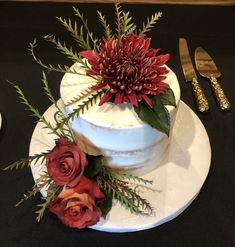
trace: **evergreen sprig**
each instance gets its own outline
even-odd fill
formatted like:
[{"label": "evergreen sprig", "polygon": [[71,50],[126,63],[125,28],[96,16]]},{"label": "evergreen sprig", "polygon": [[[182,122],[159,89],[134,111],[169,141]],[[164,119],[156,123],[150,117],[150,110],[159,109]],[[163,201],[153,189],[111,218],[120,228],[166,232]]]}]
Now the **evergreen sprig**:
[{"label": "evergreen sprig", "polygon": [[[117,172],[113,169],[110,169],[108,172],[114,177],[115,177],[122,180],[122,179],[130,181],[133,181],[138,183],[142,183],[146,185],[152,185],[153,183],[153,181],[151,180],[147,180],[135,175],[131,174]],[[108,169],[106,168],[105,168],[106,170]]]},{"label": "evergreen sprig", "polygon": [[89,43],[89,47],[91,47],[89,41],[89,38],[93,44],[93,45],[92,49],[96,49],[97,44],[98,40],[98,39],[95,38],[93,33],[90,30],[88,26],[88,22],[87,19],[85,19],[82,13],[80,13],[79,9],[78,9],[74,7],[73,6],[74,13],[75,11],[75,16],[78,16],[82,22],[83,24],[81,27],[83,27],[84,24],[84,29],[85,27],[87,34],[87,38],[86,40],[88,45]]},{"label": "evergreen sprig", "polygon": [[115,199],[120,202],[120,204],[130,211],[132,213],[134,213],[142,215],[150,215],[152,214],[154,210],[153,208],[148,201],[140,196],[136,191],[136,189],[133,189],[127,181],[124,181],[112,176],[110,173],[103,173],[102,176],[97,177],[97,182],[102,189],[107,193],[112,196],[113,199]]},{"label": "evergreen sprig", "polygon": [[52,103],[54,104],[56,101],[53,96],[49,87],[47,78],[45,73],[43,70],[42,74],[43,78],[42,76],[42,81],[44,85],[43,88],[46,95],[51,102]]},{"label": "evergreen sprig", "polygon": [[141,184],[137,185],[133,188],[133,186],[127,181],[120,179],[124,177],[127,179],[137,181],[141,183],[142,181],[145,185],[147,183],[151,183],[151,181],[146,180],[139,178],[139,180],[136,176],[130,177],[132,176],[121,175],[118,179],[118,175],[110,169],[104,168],[103,166],[102,171],[98,177],[97,178],[97,182],[102,189],[107,193],[111,195],[113,199],[115,199],[121,203],[121,205],[130,210],[131,213],[133,213],[145,215],[150,215],[152,214],[154,210],[153,208],[148,201],[140,196],[136,190],[136,188],[142,186]]},{"label": "evergreen sprig", "polygon": [[151,30],[159,19],[161,16],[162,18],[162,12],[155,12],[151,17],[150,19],[148,16],[147,21],[147,23],[144,22],[143,25],[142,29],[139,30],[139,34],[143,34]]},{"label": "evergreen sprig", "polygon": [[70,19],[67,20],[60,17],[57,17],[57,18],[61,23],[70,33],[79,46],[81,48],[86,50],[90,50],[91,48],[90,44],[89,43],[89,39],[88,35],[85,39],[83,31],[83,26],[81,26],[79,32],[78,31],[78,26],[76,21],[75,20],[73,25],[72,22]]},{"label": "evergreen sprig", "polygon": [[107,22],[105,16],[103,15],[102,14],[100,11],[97,11],[99,19],[104,29],[104,34],[107,40],[110,40],[112,36],[112,32],[110,28],[110,26]]},{"label": "evergreen sprig", "polygon": [[64,41],[63,44],[60,40],[53,35],[46,35],[42,37],[47,41],[50,42],[55,45],[56,49],[58,49],[61,53],[65,55],[74,62],[78,62],[83,68],[88,69],[89,69],[89,67],[85,59],[84,61],[80,56],[76,55],[78,54],[76,50],[75,52],[72,47],[68,48]]},{"label": "evergreen sprig", "polygon": [[73,104],[80,101],[89,96],[95,93],[90,89],[85,89],[87,90],[84,90],[78,95],[74,97],[65,103],[66,106]]},{"label": "evergreen sprig", "polygon": [[4,170],[23,169],[21,168],[28,167],[30,166],[32,162],[37,163],[42,157],[42,159],[41,163],[42,162],[44,161],[45,157],[46,154],[50,152],[49,151],[41,153],[40,154],[36,154],[32,156],[26,157],[28,158],[23,158],[17,161],[16,161],[4,168]]},{"label": "evergreen sprig", "polygon": [[115,7],[116,19],[116,29],[117,37],[120,38],[121,34],[121,29],[123,28],[121,28],[123,17],[123,12],[120,5],[118,4],[120,3],[115,3]]},{"label": "evergreen sprig", "polygon": [[52,131],[51,132],[51,133],[57,135],[59,137],[61,136],[57,131],[52,125],[49,121],[46,120],[44,116],[39,113],[38,109],[34,108],[29,102],[25,96],[23,92],[18,85],[14,84],[16,83],[8,82],[16,89],[16,93],[17,92],[22,104],[24,104],[26,106],[26,110],[32,112],[32,116],[36,117],[40,123],[41,121],[45,126],[47,128]]},{"label": "evergreen sprig", "polygon": [[71,140],[73,140],[73,136],[72,132],[69,127],[70,126],[63,127],[65,126],[60,126],[60,121],[64,118],[66,117],[64,113],[58,105],[57,101],[54,98],[48,85],[48,81],[45,73],[43,71],[43,76],[42,81],[44,85],[43,90],[44,88],[45,93],[51,102],[53,103],[57,110],[54,115],[54,119],[56,123],[56,127],[52,127],[55,129],[56,129],[58,125],[59,128],[59,132],[58,132],[60,136],[62,136],[66,137]]},{"label": "evergreen sprig", "polygon": [[102,93],[103,95],[103,90],[102,90],[95,92],[90,95],[80,103],[80,101],[78,107],[74,109],[74,110],[61,120],[59,127],[63,126],[64,124],[68,124],[70,120],[73,120],[75,116],[77,116],[81,113],[83,114],[85,110],[88,110],[88,108],[93,106],[97,101],[99,98],[100,100]]},{"label": "evergreen sprig", "polygon": [[124,35],[129,35],[127,34],[133,33],[136,28],[136,25],[130,21],[132,21],[132,16],[131,18],[130,13],[129,11],[125,13],[124,11],[122,14],[122,18],[121,29],[123,30],[121,30]]},{"label": "evergreen sprig", "polygon": [[49,71],[53,71],[63,73],[69,73],[81,75],[85,75],[80,73],[79,73],[74,69],[72,67],[72,69],[68,66],[59,64],[56,66],[49,64],[47,65],[42,62],[36,55],[34,51],[37,46],[37,41],[35,38],[32,43],[28,44],[31,46],[28,48],[29,54],[34,58],[32,59],[42,67],[48,70]]},{"label": "evergreen sprig", "polygon": [[44,188],[49,185],[51,181],[50,177],[46,176],[46,178],[43,174],[43,178],[40,178],[39,181],[41,182],[37,182],[37,183],[33,185],[32,190],[28,191],[27,193],[23,195],[23,198],[14,206],[16,207],[20,206],[19,205],[33,196],[34,196]]},{"label": "evergreen sprig", "polygon": [[43,202],[37,205],[39,208],[40,209],[35,212],[37,216],[36,219],[39,223],[42,218],[46,209],[51,202],[53,200],[54,200],[61,191],[63,187],[61,186],[59,186],[53,185],[49,187],[47,191],[47,196],[45,197],[41,197],[41,198]]}]

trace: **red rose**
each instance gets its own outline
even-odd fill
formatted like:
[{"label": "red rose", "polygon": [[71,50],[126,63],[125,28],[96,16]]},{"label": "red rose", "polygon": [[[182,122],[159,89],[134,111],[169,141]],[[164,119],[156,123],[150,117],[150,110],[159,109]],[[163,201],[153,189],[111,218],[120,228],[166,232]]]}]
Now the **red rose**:
[{"label": "red rose", "polygon": [[50,176],[56,184],[61,186],[66,185],[70,187],[76,186],[80,180],[87,165],[88,164],[85,153],[74,143],[70,141],[65,138],[61,138],[56,141],[56,145],[51,151],[51,152],[46,155],[46,165],[48,172]]},{"label": "red rose", "polygon": [[68,189],[63,190],[55,200],[51,202],[50,209],[51,212],[55,213],[64,224],[70,227],[82,229],[92,225],[96,224],[100,218],[102,214],[100,208],[96,205],[104,199],[104,196],[95,182],[95,181],[89,179],[83,176],[80,182],[76,187]]}]

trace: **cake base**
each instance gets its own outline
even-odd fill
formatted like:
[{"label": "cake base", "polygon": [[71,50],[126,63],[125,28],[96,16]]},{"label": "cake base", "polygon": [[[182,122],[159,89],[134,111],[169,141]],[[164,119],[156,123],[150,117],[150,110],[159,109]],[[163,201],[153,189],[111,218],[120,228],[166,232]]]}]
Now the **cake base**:
[{"label": "cake base", "polygon": [[[139,216],[132,214],[127,210],[114,201],[114,205],[104,221],[102,218],[99,223],[91,227],[96,230],[110,232],[131,232],[138,231],[155,227],[173,219],[186,209],[198,194],[207,176],[209,170],[211,158],[211,152],[209,140],[205,129],[197,115],[185,104],[181,100],[176,118],[171,142],[169,147],[168,152],[158,168],[142,177],[149,180],[153,180],[153,187],[142,189],[141,196],[147,199],[155,209],[155,214],[151,216]],[[29,155],[33,155],[39,153],[49,150],[54,147],[54,135],[48,134],[48,130],[44,128],[42,124],[38,123],[33,133],[30,145],[30,150]],[[31,167],[34,180],[38,178],[39,173],[45,169],[45,165],[38,163]],[[52,106],[45,112],[44,116],[53,124],[53,115],[56,107]],[[41,193],[45,196],[46,191],[42,189]]]}]

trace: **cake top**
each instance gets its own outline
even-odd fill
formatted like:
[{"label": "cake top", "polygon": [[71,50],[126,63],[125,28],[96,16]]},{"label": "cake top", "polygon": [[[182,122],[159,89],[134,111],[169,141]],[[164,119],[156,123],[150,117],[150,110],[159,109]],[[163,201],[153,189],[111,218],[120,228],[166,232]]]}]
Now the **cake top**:
[{"label": "cake top", "polygon": [[[99,100],[96,103],[82,114],[78,115],[83,119],[91,123],[104,127],[121,128],[140,127],[143,125],[143,121],[139,118],[134,109],[131,103],[125,104],[116,105],[111,102],[107,102],[99,106]],[[77,63],[70,68],[76,71],[80,74],[66,73],[63,78],[61,82],[60,92],[62,100],[68,112],[72,112],[79,105],[79,101],[72,103],[73,99],[77,97],[96,83],[96,80],[86,75],[86,71]],[[166,81],[174,93],[177,106],[180,99],[180,91],[178,81],[176,76],[172,70],[167,67],[169,71],[167,75]],[[169,113],[175,108],[172,106],[167,106]]]}]

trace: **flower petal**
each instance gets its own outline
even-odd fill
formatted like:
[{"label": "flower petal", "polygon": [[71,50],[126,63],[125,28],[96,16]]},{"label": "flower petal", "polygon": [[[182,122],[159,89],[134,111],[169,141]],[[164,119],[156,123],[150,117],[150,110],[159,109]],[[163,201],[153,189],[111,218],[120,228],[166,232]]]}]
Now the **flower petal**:
[{"label": "flower petal", "polygon": [[103,104],[112,98],[113,94],[112,93],[108,91],[108,92],[105,93],[101,98],[100,103],[99,101],[99,106],[103,105]]}]

